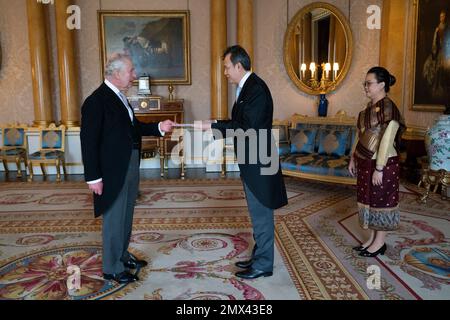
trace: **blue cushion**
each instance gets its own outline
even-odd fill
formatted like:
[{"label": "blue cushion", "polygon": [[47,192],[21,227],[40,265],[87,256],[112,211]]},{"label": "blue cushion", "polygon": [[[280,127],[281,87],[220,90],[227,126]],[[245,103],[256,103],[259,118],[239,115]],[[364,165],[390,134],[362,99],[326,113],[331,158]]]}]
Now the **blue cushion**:
[{"label": "blue cushion", "polygon": [[6,128],[4,129],[4,133],[3,142],[4,146],[22,146],[24,145],[25,131],[23,128]]},{"label": "blue cushion", "polygon": [[290,129],[291,145],[291,153],[314,153],[314,147],[317,133],[317,129],[311,128],[309,129]]},{"label": "blue cushion", "polygon": [[346,151],[346,154],[349,154],[352,148],[356,138],[357,133],[357,129],[356,127],[352,127],[351,132],[349,139],[349,144]]},{"label": "blue cushion", "polygon": [[58,158],[62,158],[64,157],[64,153],[61,151],[37,151],[30,155],[29,154],[29,159],[34,160],[55,160]]},{"label": "blue cushion", "polygon": [[337,130],[329,129],[321,129],[319,132],[319,149],[318,151],[319,155],[328,155],[343,156],[346,152],[349,141],[350,128],[345,129],[341,129]]},{"label": "blue cushion", "polygon": [[58,130],[44,130],[42,133],[42,148],[45,149],[57,149],[62,148],[62,131]]},{"label": "blue cushion", "polygon": [[10,149],[0,150],[0,155],[3,156],[15,156],[23,154],[27,153],[25,152],[27,151],[23,148],[12,148],[14,149]]},{"label": "blue cushion", "polygon": [[288,125],[273,125],[272,129],[273,131],[278,130],[279,135],[278,138],[279,138],[278,140],[280,143],[289,141],[288,140]]},{"label": "blue cushion", "polygon": [[279,142],[281,143],[278,146],[278,150],[279,156],[281,156],[286,155],[290,153],[290,147],[289,143],[283,142],[284,143]]}]

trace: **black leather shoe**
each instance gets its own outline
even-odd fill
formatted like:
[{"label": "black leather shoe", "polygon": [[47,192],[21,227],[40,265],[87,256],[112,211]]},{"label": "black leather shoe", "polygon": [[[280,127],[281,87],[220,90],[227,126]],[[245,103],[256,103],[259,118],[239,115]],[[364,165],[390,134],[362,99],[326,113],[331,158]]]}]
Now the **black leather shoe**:
[{"label": "black leather shoe", "polygon": [[135,257],[130,257],[130,258],[126,263],[125,261],[124,265],[126,268],[135,269],[144,267],[148,265],[148,263],[144,260],[140,260],[133,258]]},{"label": "black leather shoe", "polygon": [[235,267],[236,266],[243,269],[247,269],[251,267],[253,262],[253,260],[251,259],[249,260],[243,261],[239,261],[235,263]]},{"label": "black leather shoe", "polygon": [[235,275],[238,277],[245,279],[255,279],[261,277],[268,277],[273,275],[273,272],[268,272],[250,268],[250,269],[243,271],[237,272]]},{"label": "black leather shoe", "polygon": [[359,252],[364,251],[367,249],[361,245],[359,246],[353,247],[352,249]]},{"label": "black leather shoe", "polygon": [[139,280],[139,278],[137,276],[130,273],[126,271],[125,271],[118,274],[103,274],[103,278],[106,280],[113,280],[119,283],[129,283],[134,282]]},{"label": "black leather shoe", "polygon": [[382,244],[384,245],[376,251],[374,252],[370,252],[367,250],[362,251],[358,254],[361,256],[366,257],[375,257],[379,254],[383,255],[385,252],[387,248],[386,244]]}]

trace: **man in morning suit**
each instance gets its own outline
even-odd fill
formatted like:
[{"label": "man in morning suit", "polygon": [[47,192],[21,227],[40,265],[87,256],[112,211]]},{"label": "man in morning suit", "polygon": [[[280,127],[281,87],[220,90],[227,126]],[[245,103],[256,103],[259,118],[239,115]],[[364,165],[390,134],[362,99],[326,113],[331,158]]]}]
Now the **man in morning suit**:
[{"label": "man in morning suit", "polygon": [[[234,135],[234,145],[252,224],[255,243],[250,260],[237,262],[236,266],[245,270],[235,273],[238,277],[246,279],[253,279],[263,276],[272,276],[274,260],[274,210],[287,204],[287,196],[284,182],[281,172],[278,153],[274,147],[274,140],[272,135],[273,105],[271,94],[265,82],[255,74],[251,72],[251,61],[246,51],[241,47],[237,45],[228,48],[224,53],[224,72],[230,83],[237,85],[236,101],[233,106],[231,120],[220,120],[215,123],[203,123],[199,126],[204,130],[211,129],[220,131],[222,137],[232,134]],[[271,163],[266,163],[261,152],[263,144],[269,153]],[[238,142],[243,136],[245,140],[244,147]],[[272,172],[265,171],[274,165]],[[257,155],[256,161],[250,160]],[[217,134],[213,132],[217,139]]]},{"label": "man in morning suit", "polygon": [[173,122],[169,120],[158,123],[143,124],[138,121],[124,93],[129,89],[136,78],[135,70],[129,56],[119,53],[114,53],[108,60],[105,67],[105,80],[85,101],[82,107],[81,142],[85,179],[94,195],[94,207],[95,217],[103,216],[103,229],[102,233],[103,247],[103,275],[106,280],[114,280],[120,283],[127,283],[139,280],[137,276],[128,270],[145,267],[147,262],[136,258],[128,252],[128,248],[131,234],[135,200],[138,194],[141,135],[160,136],[172,129]]}]

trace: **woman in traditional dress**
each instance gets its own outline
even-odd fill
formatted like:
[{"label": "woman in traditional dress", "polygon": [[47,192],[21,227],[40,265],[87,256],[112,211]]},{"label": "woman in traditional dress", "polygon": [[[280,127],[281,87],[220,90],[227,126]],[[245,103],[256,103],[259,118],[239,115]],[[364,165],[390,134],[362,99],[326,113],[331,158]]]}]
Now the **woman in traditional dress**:
[{"label": "woman in traditional dress", "polygon": [[385,238],[388,231],[397,230],[400,221],[398,205],[399,201],[399,159],[397,149],[401,135],[405,127],[404,120],[395,104],[387,95],[391,86],[395,84],[396,80],[384,67],[373,67],[368,72],[363,84],[367,97],[371,100],[365,109],[359,113],[357,125],[358,131],[357,139],[354,144],[348,169],[352,176],[357,176],[357,196],[359,216],[359,221],[362,228],[371,230],[369,239],[361,245],[352,249],[359,251],[359,256],[374,257],[384,253],[386,249]]}]

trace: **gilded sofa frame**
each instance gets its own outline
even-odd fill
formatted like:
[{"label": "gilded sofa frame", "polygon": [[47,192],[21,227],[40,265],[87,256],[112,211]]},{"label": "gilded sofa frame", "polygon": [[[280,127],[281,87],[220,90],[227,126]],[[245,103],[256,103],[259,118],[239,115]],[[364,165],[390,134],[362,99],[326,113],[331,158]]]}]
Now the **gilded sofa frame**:
[{"label": "gilded sofa frame", "polygon": [[[335,116],[329,117],[310,117],[305,115],[295,114],[290,118],[289,123],[291,128],[295,129],[299,123],[303,124],[334,125],[347,125],[356,126],[356,118],[348,116],[345,111],[338,111]],[[356,185],[356,177],[345,177],[324,175],[307,173],[301,172],[297,170],[291,170],[283,169],[282,171],[283,175],[324,182],[336,183],[348,185]],[[273,123],[280,123],[278,120]]]}]

